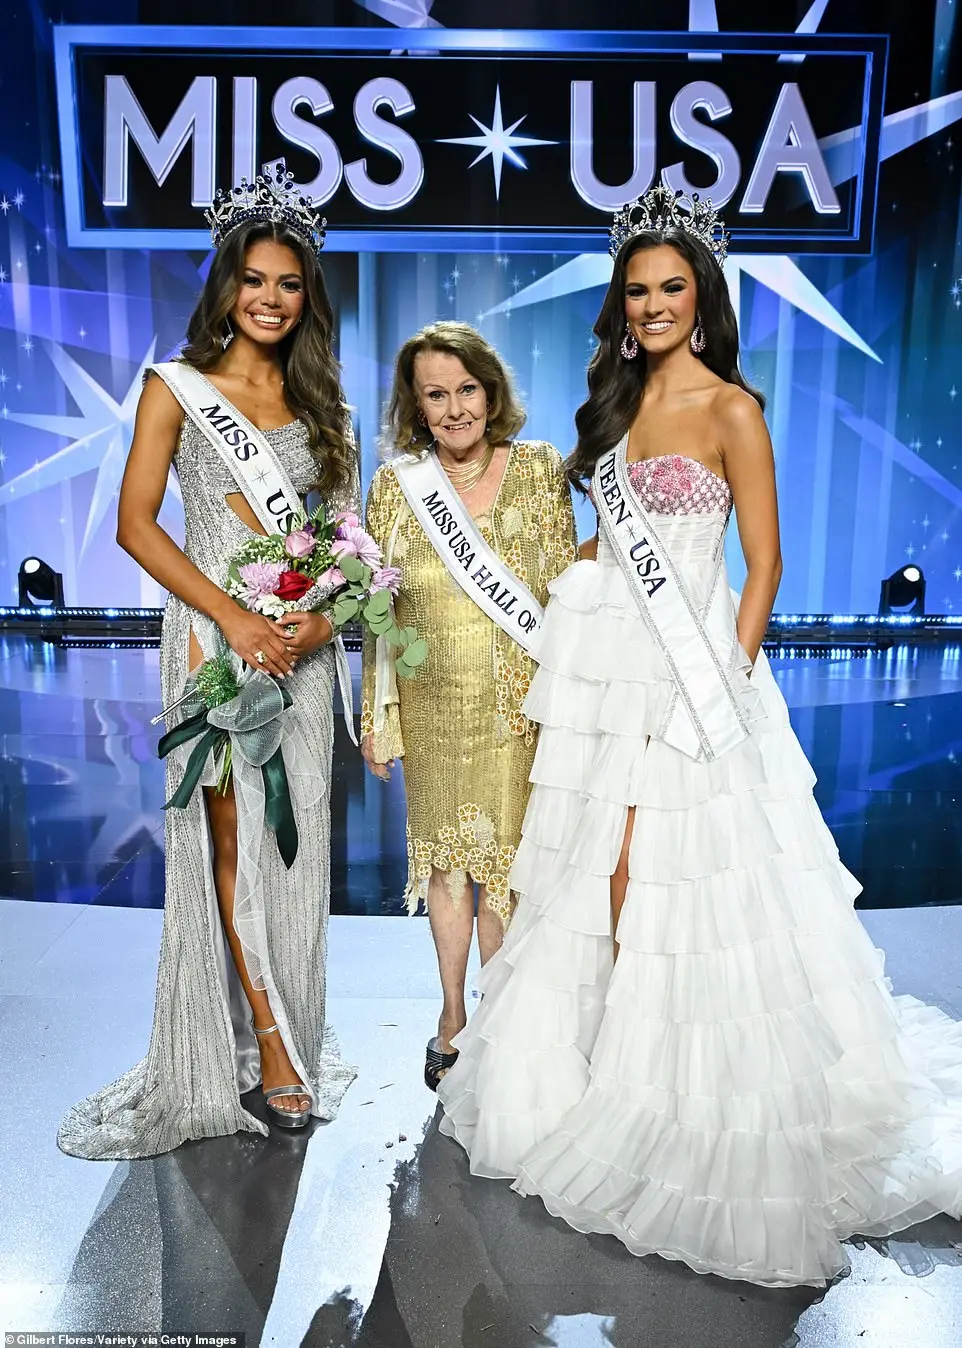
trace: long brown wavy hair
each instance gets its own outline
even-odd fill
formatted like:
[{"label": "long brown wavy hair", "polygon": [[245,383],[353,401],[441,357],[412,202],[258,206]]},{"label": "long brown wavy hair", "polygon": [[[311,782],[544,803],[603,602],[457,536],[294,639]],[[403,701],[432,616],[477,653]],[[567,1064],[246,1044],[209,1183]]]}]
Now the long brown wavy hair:
[{"label": "long brown wavy hair", "polygon": [[599,456],[619,442],[632,425],[644,392],[647,370],[643,347],[635,360],[625,361],[619,352],[625,331],[625,293],[627,264],[637,252],[668,244],[689,263],[695,276],[698,311],[707,343],[698,358],[724,381],[737,385],[753,396],[764,410],[765,400],[761,393],[747,383],[739,368],[739,343],[737,323],[721,269],[707,247],[682,229],[670,228],[663,231],[647,231],[628,238],[617,255],[611,280],[593,330],[599,343],[587,369],[588,397],[575,414],[578,437],[576,446],[566,463],[569,479],[581,491],[592,476]]},{"label": "long brown wavy hair", "polygon": [[392,392],[385,420],[382,442],[386,452],[403,451],[419,452],[432,444],[431,432],[421,423],[414,383],[414,366],[416,357],[423,352],[439,352],[457,357],[468,371],[483,386],[487,400],[487,419],[486,440],[490,445],[498,446],[514,438],[526,421],[526,413],[515,390],[511,372],[496,350],[471,325],[453,321],[440,321],[425,327],[405,342],[397,354]]},{"label": "long brown wavy hair", "polygon": [[332,352],[333,312],[322,269],[314,253],[298,233],[275,223],[253,221],[238,227],[216,252],[202,292],[188,325],[186,343],[180,358],[204,374],[214,370],[224,355],[223,343],[228,317],[236,302],[245,274],[247,252],[251,245],[266,239],[288,247],[300,261],[306,294],[302,318],[293,331],[278,345],[287,406],[307,427],[309,448],[317,466],[317,487],[321,492],[352,481],[357,454],[348,430],[348,414],[341,386],[339,365]]}]

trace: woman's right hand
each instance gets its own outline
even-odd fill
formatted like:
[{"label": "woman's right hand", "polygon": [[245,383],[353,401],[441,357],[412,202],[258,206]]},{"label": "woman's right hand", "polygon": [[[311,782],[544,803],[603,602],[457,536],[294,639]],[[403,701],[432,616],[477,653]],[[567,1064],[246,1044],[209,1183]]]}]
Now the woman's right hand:
[{"label": "woman's right hand", "polygon": [[379,763],[376,759],[374,753],[374,737],[372,733],[362,736],[361,747],[361,753],[368,768],[379,780],[386,781],[390,780],[390,773],[389,768],[394,766],[394,758],[385,763]]},{"label": "woman's right hand", "polygon": [[[236,654],[242,658],[251,669],[268,673],[282,679],[292,672],[293,664],[287,646],[275,627],[265,616],[250,611],[232,602],[231,609],[218,618],[218,625],[225,639]],[[258,659],[258,652],[264,656],[262,661]]]}]

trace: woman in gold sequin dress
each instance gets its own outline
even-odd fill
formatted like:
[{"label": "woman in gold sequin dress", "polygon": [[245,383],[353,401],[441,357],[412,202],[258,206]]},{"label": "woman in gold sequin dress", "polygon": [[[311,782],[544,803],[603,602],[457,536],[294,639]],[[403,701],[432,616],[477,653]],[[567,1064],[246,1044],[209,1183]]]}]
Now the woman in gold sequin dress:
[{"label": "woman in gold sequin dress", "polygon": [[[398,623],[414,626],[429,643],[429,660],[412,682],[401,681],[397,699],[375,717],[375,654],[371,642],[365,651],[362,717],[363,753],[372,771],[384,779],[395,758],[404,755],[409,873],[405,896],[410,913],[426,904],[437,950],[444,1001],[436,1038],[429,1043],[425,1079],[431,1089],[456,1058],[449,1041],[465,1025],[464,980],[474,921],[473,884],[479,885],[478,940],[482,963],[498,949],[513,908],[508,876],[520,836],[537,731],[521,710],[532,672],[531,658],[457,586],[407,503],[391,462],[376,472],[367,501],[367,527],[384,549],[386,562],[403,568],[403,582],[396,602]],[[544,605],[549,585],[574,559],[574,516],[560,456],[549,443],[513,440],[525,420],[507,370],[494,349],[473,329],[461,323],[440,322],[413,336],[399,351],[388,418],[390,438],[398,451],[432,451],[490,548]]]}]

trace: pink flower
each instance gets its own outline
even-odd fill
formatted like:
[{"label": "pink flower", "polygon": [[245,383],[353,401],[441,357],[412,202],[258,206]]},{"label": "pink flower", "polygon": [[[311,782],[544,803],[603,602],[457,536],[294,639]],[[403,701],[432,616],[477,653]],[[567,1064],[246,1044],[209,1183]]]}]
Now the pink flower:
[{"label": "pink flower", "polygon": [[330,587],[333,589],[341,588],[346,584],[346,580],[339,568],[332,566],[319,575],[316,580],[316,585],[320,587]]},{"label": "pink flower", "polygon": [[360,525],[360,519],[356,513],[349,511],[336,513],[335,522],[338,527],[336,532],[341,533],[341,526],[346,526],[350,528],[358,528]]},{"label": "pink flower", "polygon": [[390,567],[384,567],[373,571],[369,592],[373,593],[385,589],[389,590],[394,595],[398,595],[402,574],[400,568]]},{"label": "pink flower", "polygon": [[239,597],[243,603],[249,607],[254,601],[264,596],[275,594],[282,574],[287,568],[283,562],[253,562],[238,567],[238,573],[245,587]]},{"label": "pink flower", "polygon": [[292,558],[299,559],[306,557],[312,552],[316,545],[316,541],[312,533],[305,528],[292,531],[285,540],[284,547],[287,554]]},{"label": "pink flower", "polygon": [[383,559],[380,547],[368,533],[358,526],[345,524],[339,531],[339,536],[335,538],[331,545],[331,555],[336,559],[343,557],[356,557],[363,563],[373,569],[380,567]]}]

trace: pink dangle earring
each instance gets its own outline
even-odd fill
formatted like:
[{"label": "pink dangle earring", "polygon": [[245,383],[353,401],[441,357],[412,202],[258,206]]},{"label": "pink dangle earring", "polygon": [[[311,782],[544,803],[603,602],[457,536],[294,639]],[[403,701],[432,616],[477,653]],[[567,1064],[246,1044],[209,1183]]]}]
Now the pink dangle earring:
[{"label": "pink dangle earring", "polygon": [[630,324],[626,322],[625,334],[620,347],[620,351],[623,359],[627,361],[633,360],[637,357],[639,346],[637,339],[631,329]]},{"label": "pink dangle earring", "polygon": [[700,315],[696,314],[696,323],[691,335],[690,342],[691,351],[696,355],[701,353],[705,349],[707,342],[705,331]]}]

